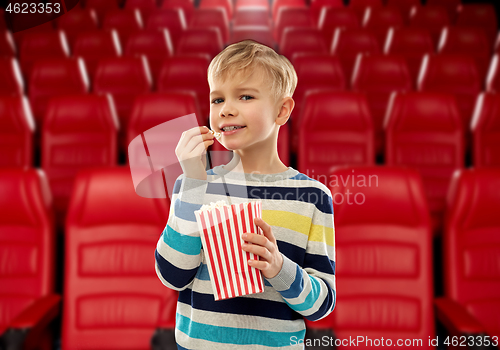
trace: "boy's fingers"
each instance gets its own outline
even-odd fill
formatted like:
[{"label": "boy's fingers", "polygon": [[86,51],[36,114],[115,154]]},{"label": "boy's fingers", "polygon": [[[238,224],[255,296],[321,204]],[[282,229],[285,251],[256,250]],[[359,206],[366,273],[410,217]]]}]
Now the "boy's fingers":
[{"label": "boy's fingers", "polygon": [[198,128],[194,128],[195,130],[191,129],[183,133],[183,140],[179,144],[178,148],[182,153],[182,151],[190,153],[196,153],[196,150],[200,149],[199,145],[205,143],[205,148],[210,145],[212,140],[215,139],[213,135],[207,132],[202,132],[200,135]]},{"label": "boy's fingers", "polygon": [[250,266],[251,266],[259,270],[264,270],[268,268],[269,267],[269,263],[267,261],[257,260],[249,260],[251,261]]},{"label": "boy's fingers", "polygon": [[181,135],[180,142],[179,140],[178,147],[181,151],[185,148],[195,135],[199,135],[208,132],[207,128],[205,132],[203,127],[194,127],[183,132]]},{"label": "boy's fingers", "polygon": [[264,236],[268,238],[272,243],[276,243],[275,237],[274,236],[272,232],[271,226],[264,221],[263,219],[259,218],[254,218],[254,223],[261,228],[264,234]]},{"label": "boy's fingers", "polygon": [[252,244],[254,245],[264,247],[267,251],[271,251],[275,248],[273,244],[269,239],[262,235],[253,233],[246,233],[246,238],[243,239],[247,242],[253,243]]},{"label": "boy's fingers", "polygon": [[270,253],[268,249],[263,246],[258,245],[254,244],[248,244],[248,243],[242,247],[242,249],[250,253],[252,253],[258,256],[267,260],[269,260],[270,256]]}]

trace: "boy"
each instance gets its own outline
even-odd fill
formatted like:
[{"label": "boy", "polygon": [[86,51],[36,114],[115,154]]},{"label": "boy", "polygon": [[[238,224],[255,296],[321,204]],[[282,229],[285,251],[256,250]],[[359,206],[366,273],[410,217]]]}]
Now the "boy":
[{"label": "boy", "polygon": [[[277,152],[278,128],[286,123],[294,106],[292,95],[298,82],[295,70],[287,59],[270,48],[251,40],[246,40],[227,47],[213,59],[207,71],[211,93],[210,124],[213,130],[222,134],[219,140],[225,148],[233,151],[233,158],[226,166],[218,166],[206,172],[205,149],[214,142],[214,135],[205,127],[197,127],[184,132],[175,151],[184,172],[175,183],[168,222],[155,250],[156,271],[161,281],[170,288],[180,291],[177,306],[175,337],[179,349],[221,350],[230,349],[303,349],[305,332],[304,318],[313,321],[326,317],[335,308],[335,259],[333,210],[331,193],[327,187],[281,162]],[[227,190],[235,195],[230,197],[233,204],[256,200],[262,200],[262,219],[255,218],[254,223],[263,230],[263,235],[249,233],[241,235],[245,243],[241,249],[259,255],[259,260],[249,260],[248,264],[262,272],[265,284],[264,292],[215,302],[213,295],[194,212],[204,204],[226,199]],[[214,182],[218,178],[224,178],[224,187]],[[238,126],[237,130],[228,130],[226,126]]]}]

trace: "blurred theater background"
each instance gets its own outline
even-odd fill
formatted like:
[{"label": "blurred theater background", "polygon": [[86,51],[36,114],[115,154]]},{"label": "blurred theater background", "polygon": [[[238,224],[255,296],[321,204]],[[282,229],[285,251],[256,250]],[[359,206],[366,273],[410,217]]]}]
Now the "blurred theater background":
[{"label": "blurred theater background", "polygon": [[[211,59],[227,45],[250,37],[273,48],[293,62],[299,81],[294,97],[296,104],[288,123],[280,128],[279,153],[283,162],[331,188],[334,201],[338,299],[335,311],[328,318],[308,324],[308,338],[334,334],[339,339],[361,336],[390,339],[424,339],[421,348],[453,348],[442,341],[448,336],[473,335],[500,336],[500,38],[498,30],[499,1],[421,0],[201,0],[86,0],[56,19],[30,29],[15,32],[5,10],[0,9],[0,333],[5,349],[148,349],[162,339],[171,346],[177,294],[163,286],[154,272],[154,248],[167,222],[170,199],[144,199],[135,194],[126,155],[128,142],[153,126],[195,112],[200,125],[208,125],[209,93],[206,72]],[[427,343],[439,335],[439,345]],[[216,141],[213,150],[224,150]]]}]

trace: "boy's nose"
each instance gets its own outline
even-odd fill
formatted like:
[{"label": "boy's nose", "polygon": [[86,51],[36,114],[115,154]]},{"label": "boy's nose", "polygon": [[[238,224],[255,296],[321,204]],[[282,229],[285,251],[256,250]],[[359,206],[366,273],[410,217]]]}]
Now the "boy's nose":
[{"label": "boy's nose", "polygon": [[237,112],[235,108],[229,104],[227,103],[226,102],[222,108],[221,107],[220,116],[223,117],[232,116],[236,115]]}]

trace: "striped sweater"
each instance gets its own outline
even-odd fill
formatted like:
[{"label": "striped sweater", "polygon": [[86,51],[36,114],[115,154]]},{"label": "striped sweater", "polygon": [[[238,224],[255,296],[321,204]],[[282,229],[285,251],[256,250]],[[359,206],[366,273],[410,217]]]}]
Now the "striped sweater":
[{"label": "striped sweater", "polygon": [[[326,186],[290,167],[282,173],[270,174],[256,174],[228,172],[222,165],[207,171],[207,180],[192,179],[181,175],[175,182],[167,224],[158,242],[155,254],[157,275],[164,285],[180,292],[177,304],[175,337],[179,349],[221,350],[230,349],[302,349],[305,332],[304,318],[313,321],[326,317],[334,309],[336,300],[335,274],[334,218],[331,192]],[[221,200],[228,202],[228,195],[232,204],[258,200],[262,200],[262,219],[270,225],[284,259],[282,269],[274,278],[264,279],[264,292],[223,300],[215,301],[194,212],[204,204]]]}]

